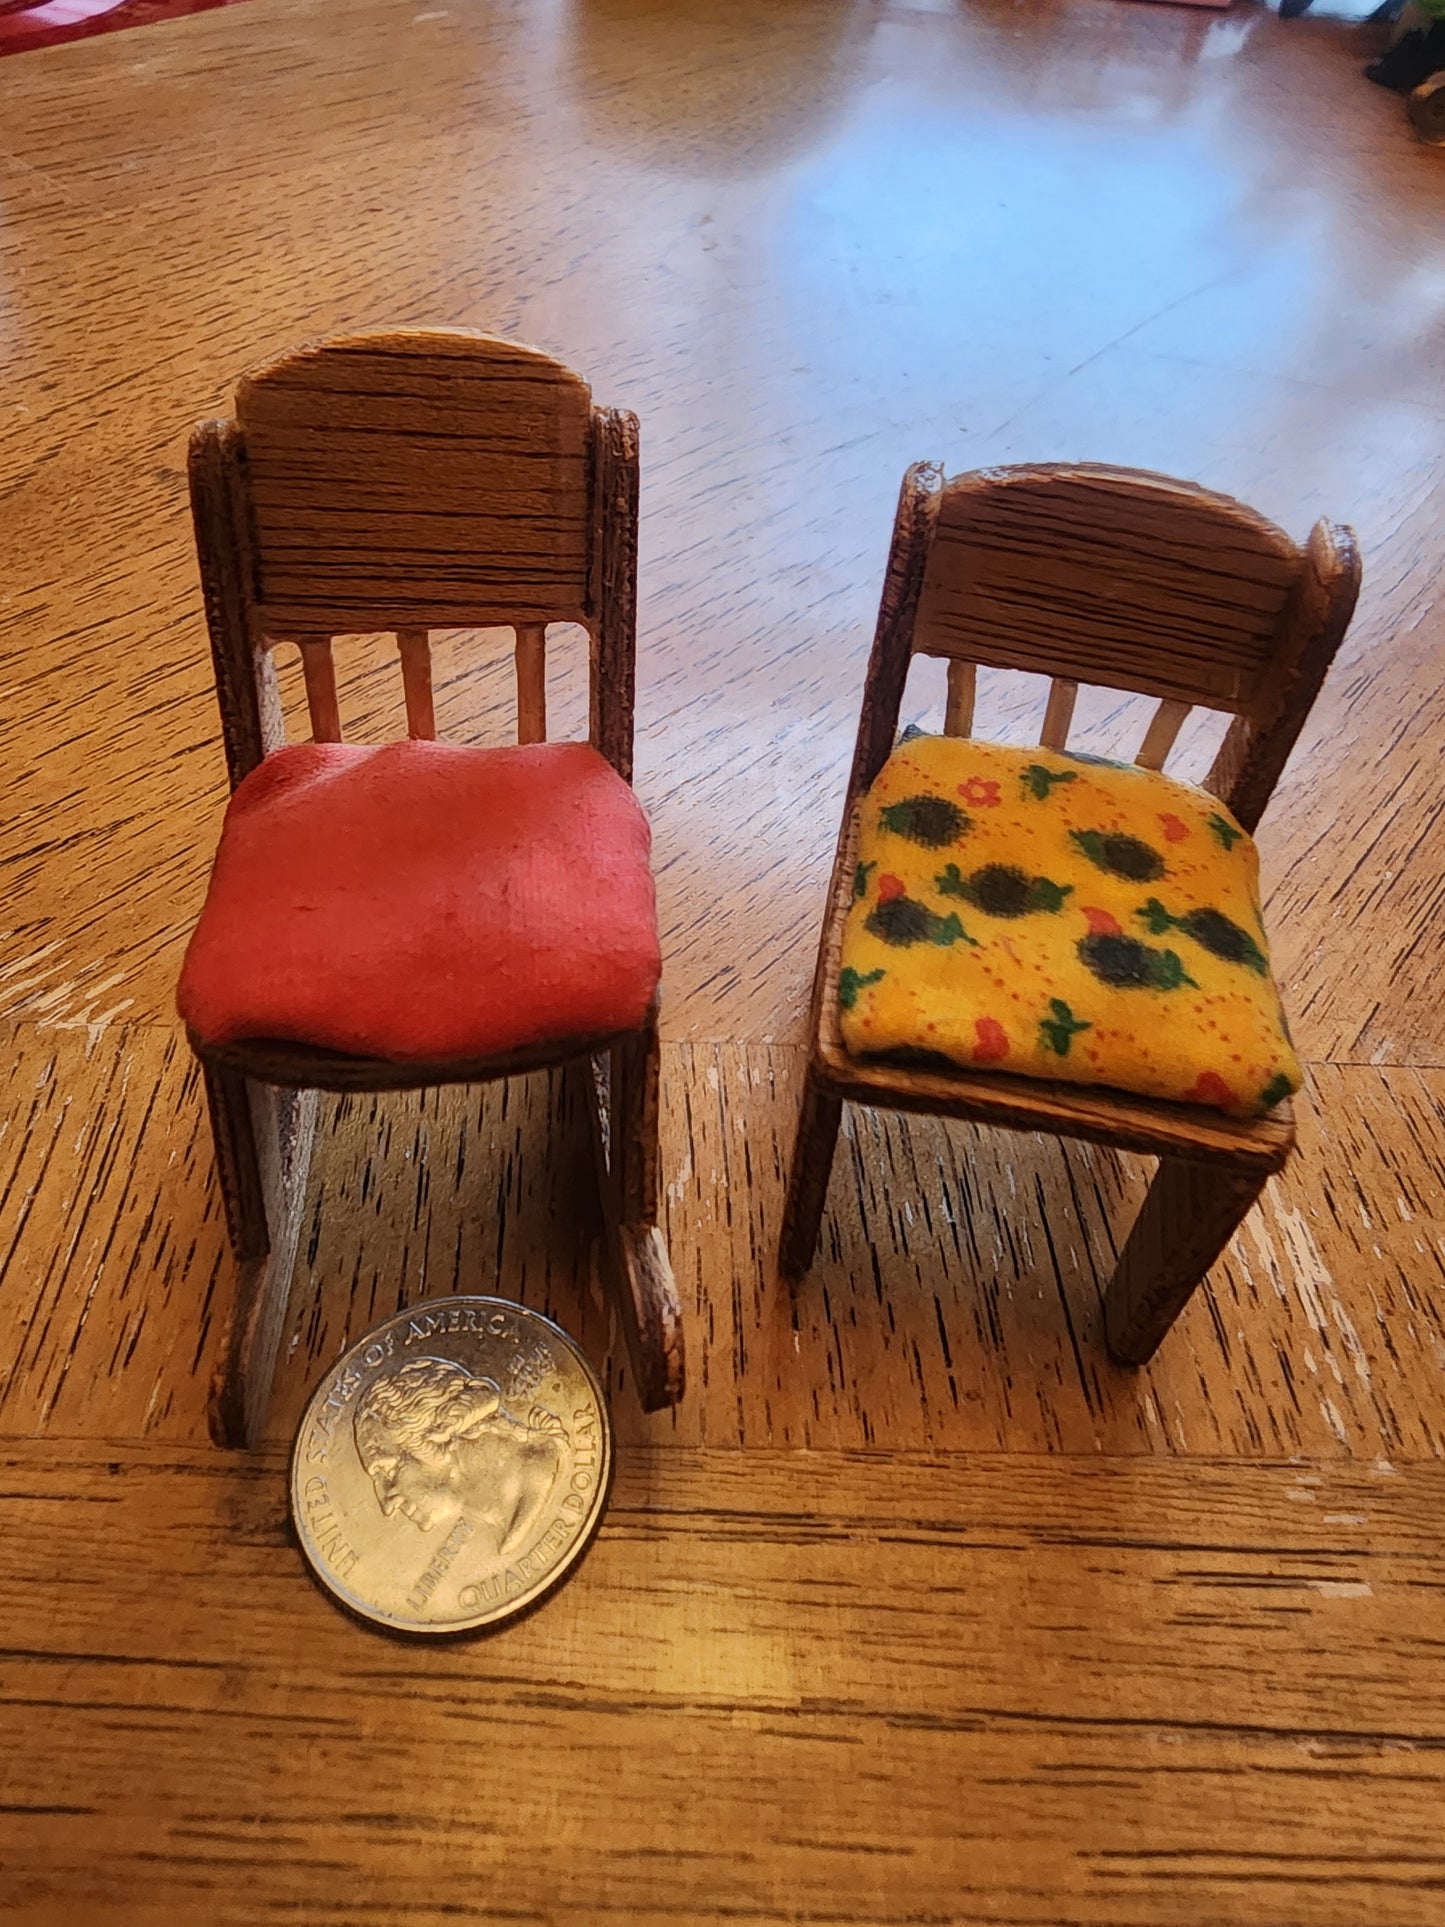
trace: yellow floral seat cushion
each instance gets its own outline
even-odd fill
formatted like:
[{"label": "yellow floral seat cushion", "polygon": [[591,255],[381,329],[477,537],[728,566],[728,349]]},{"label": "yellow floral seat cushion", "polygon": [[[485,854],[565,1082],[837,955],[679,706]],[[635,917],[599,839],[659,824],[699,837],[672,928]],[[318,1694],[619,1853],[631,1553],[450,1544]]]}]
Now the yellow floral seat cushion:
[{"label": "yellow floral seat cushion", "polygon": [[961,1066],[1076,1082],[1211,1106],[1240,1117],[1261,1115],[1299,1087],[1300,1073],[1273,982],[1259,909],[1257,852],[1252,840],[1214,796],[1161,774],[1082,755],[917,735],[896,748],[863,802],[852,905],[844,934],[838,992],[842,1038],[851,1054],[940,1057]]}]

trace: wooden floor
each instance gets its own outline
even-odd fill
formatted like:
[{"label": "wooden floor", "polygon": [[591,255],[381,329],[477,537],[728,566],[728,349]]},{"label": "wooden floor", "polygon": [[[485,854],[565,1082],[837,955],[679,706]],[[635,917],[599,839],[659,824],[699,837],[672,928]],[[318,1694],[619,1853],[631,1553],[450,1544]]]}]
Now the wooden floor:
[{"label": "wooden floor", "polygon": [[[6,781],[0,835],[0,1910],[25,1923],[782,1923],[1089,1923],[1104,1927],[1427,1927],[1445,1917],[1445,997],[1444,237],[1441,154],[1414,144],[1399,101],[1360,79],[1379,30],[1103,0],[256,0],[169,25],[18,57],[0,67],[0,744]],[[639,789],[654,821],[664,938],[667,1231],[687,1310],[692,1390],[678,1414],[642,1420],[597,1286],[584,1119],[563,1080],[404,1099],[327,1100],[267,1454],[230,1461],[205,1445],[203,1393],[231,1280],[196,1083],[170,1001],[224,799],[223,774],[184,499],[183,437],[249,364],[308,335],[390,322],[479,324],[557,351],[644,423]],[[1145,1172],[1108,1153],[858,1112],[845,1122],[818,1267],[794,1302],[773,1268],[815,935],[898,477],[923,455],[952,467],[1079,456],[1159,467],[1241,495],[1299,534],[1322,512],[1359,528],[1367,573],[1357,621],[1261,836],[1277,957],[1308,1074],[1300,1149],[1150,1369],[1127,1375],[1103,1354],[1099,1297]],[[496,1289],[556,1314],[606,1369],[622,1451],[611,1519],[575,1581],[525,1624],[473,1645],[402,1648],[346,1623],[307,1582],[284,1528],[283,1446],[311,1383],[348,1339],[410,1297]],[[512,726],[502,639],[455,636],[439,652],[442,730],[481,741]],[[344,660],[348,733],[397,732],[401,684],[380,641]],[[1042,716],[1041,689],[984,678],[983,721],[1022,741]],[[581,661],[557,659],[550,696],[560,726],[582,715]],[[1133,723],[1115,698],[1082,699],[1088,747]]]}]

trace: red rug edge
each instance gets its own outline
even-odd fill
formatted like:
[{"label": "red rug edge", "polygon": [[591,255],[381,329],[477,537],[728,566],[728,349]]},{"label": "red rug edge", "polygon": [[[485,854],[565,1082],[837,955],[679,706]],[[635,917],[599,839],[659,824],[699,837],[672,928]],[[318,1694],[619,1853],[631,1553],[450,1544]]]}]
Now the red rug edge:
[{"label": "red rug edge", "polygon": [[14,10],[0,7],[0,57],[27,52],[116,31],[147,26],[239,3],[239,0],[43,0],[40,5]]}]

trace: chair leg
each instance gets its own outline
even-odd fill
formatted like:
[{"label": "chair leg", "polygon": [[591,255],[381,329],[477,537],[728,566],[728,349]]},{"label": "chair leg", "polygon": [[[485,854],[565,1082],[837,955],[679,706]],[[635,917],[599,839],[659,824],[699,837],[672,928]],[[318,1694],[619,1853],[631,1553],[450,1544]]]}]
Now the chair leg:
[{"label": "chair leg", "polygon": [[811,1068],[807,1074],[794,1147],[780,1241],[779,1269],[784,1278],[800,1280],[812,1265],[816,1252],[841,1118],[842,1101],[821,1089]]},{"label": "chair leg", "polygon": [[265,1258],[269,1248],[269,1234],[255,1136],[244,1078],[204,1063],[202,1069],[211,1121],[217,1176],[221,1189],[229,1239],[238,1264]]},{"label": "chair leg", "polygon": [[208,1415],[212,1441],[225,1448],[256,1445],[262,1434],[291,1285],[318,1109],[317,1094],[258,1084],[208,1064],[204,1073],[229,1234],[237,1265],[236,1289],[223,1339],[221,1360],[212,1381]]},{"label": "chair leg", "polygon": [[1105,1333],[1111,1355],[1122,1364],[1142,1365],[1150,1359],[1198,1285],[1222,1253],[1264,1188],[1268,1173],[1234,1171],[1181,1158],[1165,1158],[1161,1162],[1104,1296]]},{"label": "chair leg", "polygon": [[643,1410],[653,1411],[678,1404],[685,1390],[685,1368],[681,1311],[668,1253],[658,1222],[660,1197],[659,1121],[660,1055],[655,1014],[636,1036],[591,1060],[590,1092],[598,1170],[617,1306]]}]

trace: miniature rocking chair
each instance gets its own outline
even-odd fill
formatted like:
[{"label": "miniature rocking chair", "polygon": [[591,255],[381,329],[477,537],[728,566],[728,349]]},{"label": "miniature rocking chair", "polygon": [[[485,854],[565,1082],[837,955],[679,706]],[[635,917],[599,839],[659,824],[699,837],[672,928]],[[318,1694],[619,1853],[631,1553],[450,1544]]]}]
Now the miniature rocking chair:
[{"label": "miniature rocking chair", "polygon": [[[1351,618],[1360,574],[1352,532],[1321,521],[1303,548],[1240,503],[1160,476],[1088,465],[1005,468],[950,479],[921,463],[903,481],[823,930],[811,1013],[809,1058],[781,1238],[780,1271],[798,1280],[813,1262],[844,1100],[1086,1140],[1159,1157],[1159,1167],[1104,1297],[1105,1339],[1119,1362],[1145,1363],[1293,1145],[1293,1120],[1281,1098],[1300,1078],[1269,973],[1251,834],[1265,808]],[[1052,677],[1039,751],[972,741],[976,664]],[[1132,766],[1066,751],[1079,681],[1158,698],[1158,708]],[[906,678],[915,653],[948,659],[945,733],[894,745]],[[1191,706],[1233,715],[1203,789],[1164,776],[1163,765]]]},{"label": "miniature rocking chair", "polygon": [[[286,1307],[320,1091],[397,1090],[495,1078],[576,1061],[586,1067],[616,1304],[644,1409],[677,1403],[684,1387],[680,1314],[658,1214],[658,943],[645,820],[632,791],[638,459],[636,417],[593,406],[587,385],[554,359],[516,344],[470,333],[420,331],[333,339],[286,356],[241,382],[234,420],[202,423],[190,444],[192,504],[232,797],[204,910],[182,972],[179,1002],[205,1081],[239,1287],[211,1400],[211,1433],[223,1445],[260,1436]],[[428,631],[510,627],[516,636],[519,748],[452,747],[435,741]],[[410,739],[377,747],[342,744],[331,638],[379,631],[397,636]],[[544,654],[548,623],[580,624],[590,636],[590,744],[546,742]],[[313,742],[286,745],[271,650],[286,641],[301,651]]]}]

